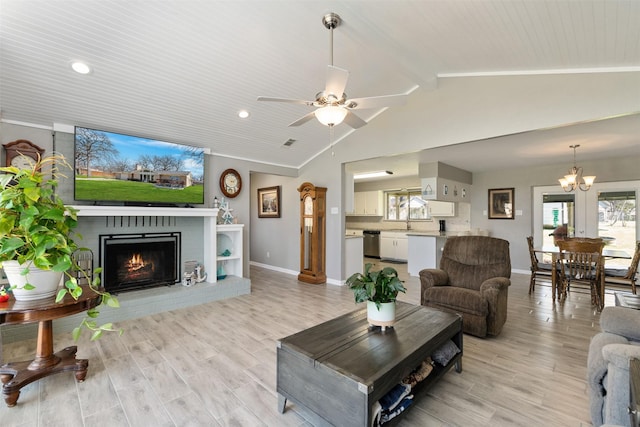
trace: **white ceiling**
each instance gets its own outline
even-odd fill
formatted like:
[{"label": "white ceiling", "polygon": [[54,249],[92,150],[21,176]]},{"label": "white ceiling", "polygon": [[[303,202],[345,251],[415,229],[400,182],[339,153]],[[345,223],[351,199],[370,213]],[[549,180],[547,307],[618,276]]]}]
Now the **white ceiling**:
[{"label": "white ceiling", "polygon": [[[298,168],[327,147],[328,129],[314,120],[296,129],[286,126],[311,111],[310,106],[257,102],[258,95],[312,100],[324,87],[326,67],[329,62],[329,33],[320,22],[325,13],[337,12],[344,21],[334,33],[334,64],[351,72],[346,91],[351,98],[413,92],[418,87],[432,89],[438,80],[454,75],[500,74],[601,69],[640,71],[640,2],[631,0],[552,1],[536,0],[514,1],[314,1],[292,0],[273,1],[103,0],[0,0],[0,106],[3,121],[49,126],[55,123],[84,126],[208,147],[214,154]],[[500,138],[482,142],[524,154],[527,165],[540,156],[572,156],[568,146],[580,138],[606,136],[619,144],[602,148],[623,156],[637,151],[640,122],[638,115]],[[472,171],[495,166],[502,159],[488,158],[486,146],[474,152],[476,145],[469,144],[429,151],[429,157]],[[79,58],[94,67],[86,77],[72,72],[69,63]],[[357,113],[365,120],[373,119],[379,111],[361,110]],[[335,127],[336,140],[351,130],[345,124]],[[581,158],[597,158],[602,152],[579,152]],[[244,121],[236,116],[241,108],[252,114]],[[283,148],[284,141],[297,140],[291,148]],[[415,161],[422,153],[409,156]]]}]

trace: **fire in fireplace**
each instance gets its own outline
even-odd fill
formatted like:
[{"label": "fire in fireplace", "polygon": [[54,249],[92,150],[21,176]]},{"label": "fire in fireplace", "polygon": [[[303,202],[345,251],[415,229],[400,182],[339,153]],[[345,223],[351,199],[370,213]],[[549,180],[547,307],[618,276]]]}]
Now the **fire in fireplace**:
[{"label": "fire in fireplace", "polygon": [[179,273],[180,232],[171,233],[133,234],[100,235],[101,264],[103,268],[103,285],[108,292],[117,292],[166,285],[173,285],[178,281]]}]

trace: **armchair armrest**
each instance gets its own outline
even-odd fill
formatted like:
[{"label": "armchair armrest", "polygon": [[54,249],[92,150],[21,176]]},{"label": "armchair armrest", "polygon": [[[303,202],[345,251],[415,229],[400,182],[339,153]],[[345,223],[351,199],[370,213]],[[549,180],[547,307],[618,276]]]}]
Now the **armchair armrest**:
[{"label": "armchair armrest", "polygon": [[448,274],[446,271],[439,269],[422,269],[419,273],[421,284],[421,290],[423,291],[427,288],[435,286],[443,286],[447,285],[449,281]]},{"label": "armchair armrest", "polygon": [[480,287],[480,291],[483,295],[493,289],[499,292],[500,291],[509,287],[511,283],[510,279],[505,277],[496,277],[485,280]]}]

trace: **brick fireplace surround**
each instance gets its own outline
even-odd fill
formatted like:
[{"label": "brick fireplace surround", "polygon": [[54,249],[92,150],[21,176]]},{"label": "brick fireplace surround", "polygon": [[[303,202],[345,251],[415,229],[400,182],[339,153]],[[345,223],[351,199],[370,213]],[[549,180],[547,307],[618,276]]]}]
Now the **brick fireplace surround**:
[{"label": "brick fireplace surround", "polygon": [[[121,307],[117,309],[101,306],[100,323],[122,321],[180,308],[187,307],[250,293],[251,285],[249,278],[229,276],[223,280],[216,282],[216,220],[219,209],[193,208],[130,207],[116,206],[74,206],[79,212],[79,228],[84,238],[82,244],[89,247],[97,254],[98,243],[97,233],[92,233],[86,229],[93,221],[110,226],[145,222],[146,229],[154,229],[148,224],[167,224],[181,232],[179,219],[188,220],[191,228],[199,228],[191,233],[211,237],[202,239],[200,252],[196,254],[190,253],[182,255],[180,267],[185,259],[195,258],[202,261],[209,275],[206,281],[186,288],[179,283],[172,286],[165,286],[124,292],[118,295]],[[37,332],[37,323],[24,325],[8,325],[2,328],[2,340],[7,343],[32,338]],[[71,331],[85,315],[78,315],[54,320],[54,329],[56,333]]]}]

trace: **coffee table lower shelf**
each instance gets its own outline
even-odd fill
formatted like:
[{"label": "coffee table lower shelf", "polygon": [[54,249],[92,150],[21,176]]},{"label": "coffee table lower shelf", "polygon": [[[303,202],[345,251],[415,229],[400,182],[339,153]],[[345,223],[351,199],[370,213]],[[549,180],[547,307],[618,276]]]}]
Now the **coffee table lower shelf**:
[{"label": "coffee table lower shelf", "polygon": [[[457,373],[462,371],[462,320],[460,316],[430,308],[398,302],[396,323],[393,328],[382,332],[380,328],[369,328],[366,319],[366,309],[358,310],[287,337],[278,342],[277,357],[277,386],[279,411],[284,412],[288,400],[305,408],[314,419],[310,420],[314,425],[370,426],[373,415],[373,407],[376,402],[447,341],[452,340],[461,351],[444,367],[436,365],[430,375],[413,389],[414,401],[422,395],[455,365]],[[398,417],[386,425],[393,425]]]}]

